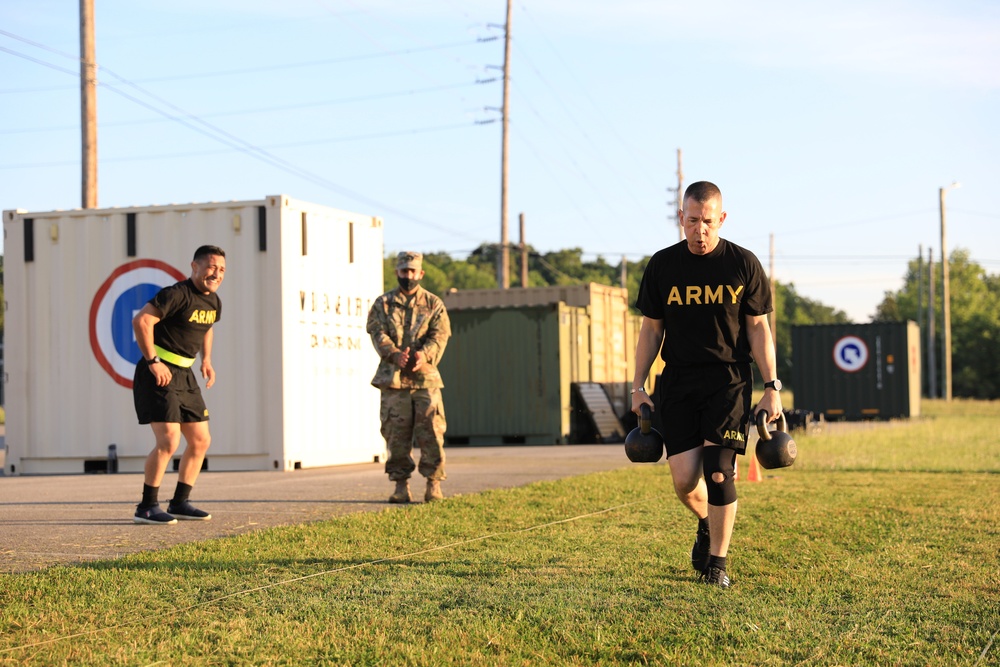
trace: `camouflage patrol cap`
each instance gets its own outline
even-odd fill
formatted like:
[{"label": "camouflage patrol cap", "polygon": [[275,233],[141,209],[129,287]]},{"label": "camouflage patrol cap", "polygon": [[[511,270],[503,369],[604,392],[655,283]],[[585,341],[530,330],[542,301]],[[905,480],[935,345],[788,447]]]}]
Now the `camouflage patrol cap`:
[{"label": "camouflage patrol cap", "polygon": [[397,255],[396,270],[411,268],[418,271],[422,270],[422,254],[417,252],[405,251],[400,253]]}]

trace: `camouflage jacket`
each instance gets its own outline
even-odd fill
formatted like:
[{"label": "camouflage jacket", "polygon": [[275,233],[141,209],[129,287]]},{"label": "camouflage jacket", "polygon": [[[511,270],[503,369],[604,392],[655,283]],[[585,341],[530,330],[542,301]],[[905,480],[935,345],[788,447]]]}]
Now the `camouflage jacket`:
[{"label": "camouflage jacket", "polygon": [[[447,342],[451,335],[450,321],[443,301],[435,295],[418,286],[416,294],[409,298],[396,288],[378,297],[369,312],[366,329],[381,360],[371,385],[381,388],[440,388],[444,386],[437,367],[443,355]],[[408,347],[413,352],[420,349],[425,356],[425,365],[417,372],[401,369],[393,363],[393,355]]]}]

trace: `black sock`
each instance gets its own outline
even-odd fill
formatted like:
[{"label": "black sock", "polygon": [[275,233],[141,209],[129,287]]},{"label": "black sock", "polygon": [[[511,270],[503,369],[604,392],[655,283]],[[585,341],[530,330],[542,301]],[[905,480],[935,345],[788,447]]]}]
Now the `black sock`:
[{"label": "black sock", "polygon": [[187,501],[194,486],[179,482],[178,481],[173,498],[170,503],[176,505],[181,504]]},{"label": "black sock", "polygon": [[158,504],[158,495],[159,487],[155,487],[144,484],[143,487],[142,498],[140,506],[144,508],[148,508]]},{"label": "black sock", "polygon": [[698,531],[708,533],[709,531],[709,524],[707,516],[706,518],[700,518],[698,521]]},{"label": "black sock", "polygon": [[724,570],[726,569],[726,565],[727,557],[713,556],[710,556],[708,568],[715,567]]}]

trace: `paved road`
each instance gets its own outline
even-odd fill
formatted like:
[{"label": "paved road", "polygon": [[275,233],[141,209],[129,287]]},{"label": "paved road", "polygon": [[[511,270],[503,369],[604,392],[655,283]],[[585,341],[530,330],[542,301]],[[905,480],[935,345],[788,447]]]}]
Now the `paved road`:
[{"label": "paved road", "polygon": [[[142,490],[141,474],[42,476],[0,476],[0,573],[23,572],[55,565],[113,558],[132,553],[169,547],[181,543],[241,534],[270,527],[320,520],[353,512],[379,510],[390,506],[385,502],[394,488],[385,475],[382,464],[364,464],[287,472],[205,472],[200,475],[192,500],[214,515],[209,522],[182,522],[167,526],[134,525],[131,517]],[[509,487],[629,466],[621,444],[610,445],[451,447],[447,449],[448,480],[442,485],[447,496]],[[176,483],[176,474],[168,473],[161,488],[167,499]],[[423,477],[412,480],[415,499],[423,497]]]},{"label": "paved road", "polygon": [[[287,472],[202,472],[192,500],[214,515],[210,522],[183,522],[170,526],[142,526],[132,523],[133,510],[141,494],[141,474],[0,477],[0,573],[28,571],[54,565],[113,558],[132,553],[172,546],[180,543],[241,534],[270,527],[320,520],[353,512],[379,510],[390,506],[385,502],[394,487],[385,477],[382,464],[364,464]],[[605,445],[467,447],[452,446],[447,449],[449,478],[443,485],[446,495],[474,493],[630,466],[621,444]],[[895,422],[849,422],[826,424],[826,432],[887,428]],[[164,499],[169,497],[176,482],[176,473],[168,473],[162,486]],[[415,499],[422,498],[423,478],[416,477],[412,486]],[[3,450],[3,432],[0,424],[0,458]],[[756,435],[752,432],[750,444],[755,445]]]}]

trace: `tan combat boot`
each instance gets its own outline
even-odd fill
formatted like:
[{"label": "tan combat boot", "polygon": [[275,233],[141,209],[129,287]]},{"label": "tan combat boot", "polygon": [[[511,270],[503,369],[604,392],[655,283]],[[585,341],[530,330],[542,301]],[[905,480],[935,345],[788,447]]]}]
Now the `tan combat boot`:
[{"label": "tan combat boot", "polygon": [[435,500],[439,500],[444,498],[439,480],[429,480],[427,482],[427,486],[424,499],[427,503]]},{"label": "tan combat boot", "polygon": [[410,493],[409,485],[407,480],[397,480],[395,491],[389,498],[388,503],[409,503],[412,501]]}]

